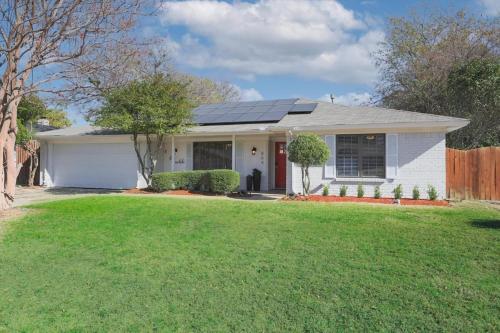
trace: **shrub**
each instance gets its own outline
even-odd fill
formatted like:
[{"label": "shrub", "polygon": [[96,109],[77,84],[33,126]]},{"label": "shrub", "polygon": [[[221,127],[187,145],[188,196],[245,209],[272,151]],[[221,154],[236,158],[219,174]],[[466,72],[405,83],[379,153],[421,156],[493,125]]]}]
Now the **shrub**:
[{"label": "shrub", "polygon": [[344,197],[346,196],[348,187],[346,185],[342,185],[340,188],[340,192],[339,193],[340,197]]},{"label": "shrub", "polygon": [[381,195],[380,185],[377,185],[374,190],[374,198],[378,199],[379,197],[380,199]]},{"label": "shrub", "polygon": [[358,198],[362,198],[364,195],[364,189],[362,184],[358,184],[357,189],[357,196]]},{"label": "shrub", "polygon": [[238,172],[232,170],[221,169],[217,170],[213,170],[207,171],[208,183],[208,187],[210,192],[217,193],[227,193],[235,191],[238,189],[240,182],[240,177]]},{"label": "shrub", "polygon": [[397,199],[401,199],[403,194],[403,189],[401,184],[400,184],[396,186],[392,192],[394,193],[394,198]]},{"label": "shrub", "polygon": [[206,173],[206,171],[177,171],[175,172],[171,172],[157,173],[152,176],[152,190],[159,192],[169,190],[183,189],[192,190],[206,190],[209,188],[203,188],[206,184],[204,181],[204,176]]},{"label": "shrub", "polygon": [[226,193],[237,190],[240,183],[239,174],[235,171],[223,169],[225,170],[210,170],[184,171],[157,173],[152,176],[152,190],[159,192],[169,190],[184,189],[198,191],[220,193]]},{"label": "shrub", "polygon": [[289,161],[296,163],[301,167],[302,183],[303,191],[306,196],[309,194],[310,185],[309,168],[311,166],[318,165],[322,165],[329,159],[330,151],[323,139],[316,135],[312,134],[300,134],[290,142],[287,148]]},{"label": "shrub", "polygon": [[413,188],[412,194],[412,198],[415,200],[418,200],[420,197],[420,193],[419,188],[416,184]]},{"label": "shrub", "polygon": [[329,194],[329,186],[326,184],[323,185],[322,195],[324,196],[328,196]]},{"label": "shrub", "polygon": [[438,196],[438,193],[435,187],[431,185],[428,185],[428,188],[427,193],[430,200],[436,200]]}]

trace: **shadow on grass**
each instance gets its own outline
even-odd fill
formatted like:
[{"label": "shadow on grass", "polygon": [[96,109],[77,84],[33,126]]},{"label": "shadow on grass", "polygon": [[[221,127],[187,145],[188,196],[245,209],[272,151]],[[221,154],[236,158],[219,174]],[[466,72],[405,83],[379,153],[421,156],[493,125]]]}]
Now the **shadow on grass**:
[{"label": "shadow on grass", "polygon": [[496,219],[474,219],[476,220],[472,220],[470,223],[473,227],[482,228],[496,229],[500,229],[500,220]]}]

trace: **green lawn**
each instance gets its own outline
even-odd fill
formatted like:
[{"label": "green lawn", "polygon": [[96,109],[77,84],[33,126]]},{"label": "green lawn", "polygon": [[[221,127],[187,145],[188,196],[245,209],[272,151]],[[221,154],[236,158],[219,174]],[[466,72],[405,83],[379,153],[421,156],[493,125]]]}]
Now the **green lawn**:
[{"label": "green lawn", "polygon": [[481,207],[437,208],[409,208],[382,206],[308,203],[248,202],[147,197],[105,196],[62,201],[35,206],[35,212],[17,221],[10,222],[0,242],[0,331],[50,332],[59,331],[139,331],[258,332],[281,331],[285,332],[369,331],[500,331],[500,211]]}]

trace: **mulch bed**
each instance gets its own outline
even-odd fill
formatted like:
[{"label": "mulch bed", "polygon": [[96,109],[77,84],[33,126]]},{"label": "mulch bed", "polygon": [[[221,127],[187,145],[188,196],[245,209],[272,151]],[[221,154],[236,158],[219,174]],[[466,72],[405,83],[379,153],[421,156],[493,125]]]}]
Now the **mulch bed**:
[{"label": "mulch bed", "polygon": [[176,195],[191,195],[189,196],[196,195],[209,195],[199,192],[194,192],[186,190],[173,190],[160,192],[156,192],[152,190],[148,189],[140,189],[134,188],[136,189],[129,189],[125,191],[125,193],[134,194],[155,194]]},{"label": "mulch bed", "polygon": [[[307,197],[303,196],[297,196],[293,198],[287,198],[283,199],[292,201],[296,200],[301,201],[328,202],[358,202],[367,203],[390,204],[394,204],[395,200],[392,198],[374,198],[362,197],[364,198],[353,197],[345,196],[347,197],[333,196],[311,195]],[[417,200],[409,199],[401,199],[400,202],[401,205],[411,205],[434,206],[449,206],[448,201],[442,200],[429,200],[421,199]]]}]

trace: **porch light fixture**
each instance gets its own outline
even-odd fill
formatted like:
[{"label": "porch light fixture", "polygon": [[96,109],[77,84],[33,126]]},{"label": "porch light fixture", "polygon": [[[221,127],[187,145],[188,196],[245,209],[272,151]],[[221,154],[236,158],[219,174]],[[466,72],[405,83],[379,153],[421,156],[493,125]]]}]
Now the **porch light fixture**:
[{"label": "porch light fixture", "polygon": [[256,155],[257,149],[256,147],[253,147],[251,151],[252,155]]}]

